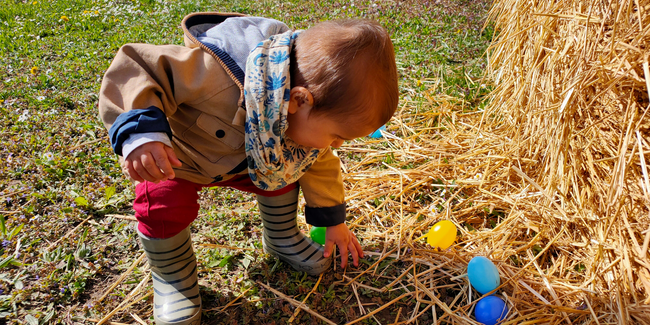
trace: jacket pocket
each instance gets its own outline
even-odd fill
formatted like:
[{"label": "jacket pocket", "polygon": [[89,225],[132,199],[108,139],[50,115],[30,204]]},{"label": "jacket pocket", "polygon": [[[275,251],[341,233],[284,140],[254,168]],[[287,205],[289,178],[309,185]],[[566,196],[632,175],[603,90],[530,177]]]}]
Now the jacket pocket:
[{"label": "jacket pocket", "polygon": [[243,132],[214,116],[203,113],[197,119],[195,125],[186,130],[183,135],[196,152],[207,158],[210,162],[215,163],[225,156],[232,154],[234,150],[241,148],[245,141]]}]

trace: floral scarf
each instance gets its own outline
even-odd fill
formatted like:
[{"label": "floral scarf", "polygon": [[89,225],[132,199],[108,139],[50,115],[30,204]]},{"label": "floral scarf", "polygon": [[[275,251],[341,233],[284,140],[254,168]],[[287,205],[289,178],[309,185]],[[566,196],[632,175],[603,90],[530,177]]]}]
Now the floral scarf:
[{"label": "floral scarf", "polygon": [[249,174],[252,181],[260,189],[271,191],[277,190],[297,181],[311,166],[320,153],[320,150],[298,145],[285,135],[290,94],[290,55],[295,39],[300,32],[287,31],[273,36],[259,43],[249,54],[246,65],[244,88],[247,118],[245,125],[245,149],[247,157]]}]

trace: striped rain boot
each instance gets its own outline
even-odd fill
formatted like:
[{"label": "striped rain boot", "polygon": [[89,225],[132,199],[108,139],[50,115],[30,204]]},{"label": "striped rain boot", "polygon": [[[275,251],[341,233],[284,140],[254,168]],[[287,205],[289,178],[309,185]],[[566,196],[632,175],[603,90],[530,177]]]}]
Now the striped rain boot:
[{"label": "striped rain boot", "polygon": [[319,275],[327,269],[332,264],[332,257],[326,258],[323,257],[324,247],[303,234],[298,227],[296,219],[298,206],[298,197],[299,189],[297,188],[287,193],[279,196],[271,197],[265,197],[257,194],[257,199],[264,229],[263,234],[263,245],[266,252],[275,256],[288,263],[295,269],[299,271],[304,271],[311,275],[315,276]]},{"label": "striped rain boot", "polygon": [[199,293],[196,256],[193,251],[189,227],[174,236],[166,239],[149,238],[138,232],[139,236],[150,265],[154,290],[154,320],[157,325],[199,325],[201,321],[201,299]]}]

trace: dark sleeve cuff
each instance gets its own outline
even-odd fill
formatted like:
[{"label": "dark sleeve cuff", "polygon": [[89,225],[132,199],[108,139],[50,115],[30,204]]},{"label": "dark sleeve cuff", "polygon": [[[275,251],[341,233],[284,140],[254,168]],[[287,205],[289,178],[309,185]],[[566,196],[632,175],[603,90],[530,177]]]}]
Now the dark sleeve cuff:
[{"label": "dark sleeve cuff", "polygon": [[165,132],[171,140],[172,136],[171,129],[166,117],[162,111],[154,106],[144,109],[137,109],[126,112],[119,115],[109,130],[109,135],[112,146],[115,153],[121,156],[123,142],[129,138],[130,134],[137,133],[160,132]]},{"label": "dark sleeve cuff", "polygon": [[328,227],[337,225],[345,222],[346,218],[346,203],[342,203],[342,204],[330,207],[321,208],[309,207],[305,207],[305,218],[307,223],[313,226],[318,227]]}]

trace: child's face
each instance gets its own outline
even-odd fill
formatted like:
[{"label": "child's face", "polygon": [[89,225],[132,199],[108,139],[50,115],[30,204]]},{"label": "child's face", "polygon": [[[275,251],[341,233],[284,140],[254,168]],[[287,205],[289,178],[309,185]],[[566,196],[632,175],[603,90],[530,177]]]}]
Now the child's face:
[{"label": "child's face", "polygon": [[321,149],[332,147],[337,148],[341,146],[344,141],[366,136],[374,131],[375,127],[366,123],[351,122],[341,122],[340,120],[334,119],[324,113],[318,114],[310,114],[312,109],[313,99],[310,94],[301,94],[305,96],[304,100],[294,100],[294,93],[292,89],[292,99],[289,105],[289,113],[287,117],[288,124],[285,134],[296,143],[303,146]]},{"label": "child's face", "polygon": [[285,134],[295,142],[303,146],[321,149],[332,147],[337,148],[341,146],[344,141],[366,136],[376,130],[366,125],[356,125],[350,122],[343,123],[333,119],[324,114],[313,114],[309,115],[308,111],[300,111],[288,116],[288,126]]}]

